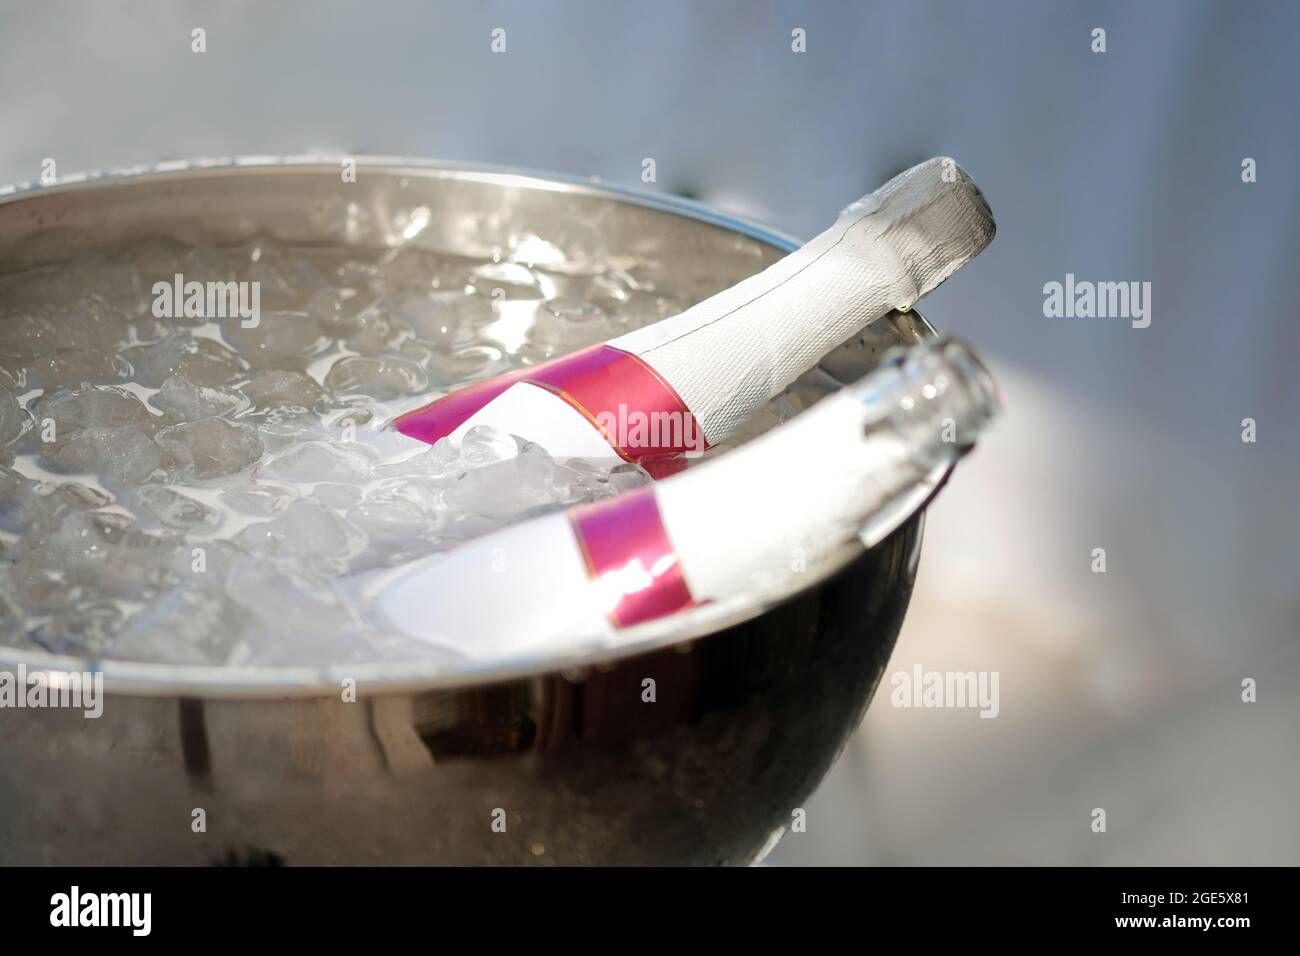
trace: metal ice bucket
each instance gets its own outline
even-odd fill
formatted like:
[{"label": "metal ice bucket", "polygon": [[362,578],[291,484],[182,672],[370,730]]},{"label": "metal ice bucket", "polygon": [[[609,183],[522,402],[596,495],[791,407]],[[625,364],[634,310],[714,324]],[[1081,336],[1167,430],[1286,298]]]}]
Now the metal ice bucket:
[{"label": "metal ice bucket", "polygon": [[[638,628],[615,655],[557,660],[524,670],[507,664],[449,674],[414,664],[324,670],[207,668],[83,661],[0,646],[0,669],[103,670],[107,695],[100,719],[85,719],[79,710],[0,711],[0,864],[201,864],[216,862],[331,864],[742,864],[754,861],[782,835],[861,720],[900,630],[916,571],[923,522],[918,510],[880,545],[840,553],[794,593],[764,596],[752,607],[718,614],[701,609]],[[671,269],[678,295],[693,303],[761,269],[795,247],[786,237],[690,203],[580,181],[400,160],[359,160],[356,181],[343,183],[338,163],[303,157],[186,163],[105,173],[52,187],[0,189],[0,273],[144,235],[237,242],[259,232],[288,240],[379,246],[408,242],[477,256],[530,232],[570,250],[599,247],[634,257],[652,256]],[[934,335],[924,318],[915,313],[890,315],[828,357],[821,368],[842,382],[860,378],[890,348]],[[641,699],[644,679],[657,682],[654,703]],[[341,691],[347,679],[356,680],[356,701]],[[409,223],[427,222],[413,239]]]}]

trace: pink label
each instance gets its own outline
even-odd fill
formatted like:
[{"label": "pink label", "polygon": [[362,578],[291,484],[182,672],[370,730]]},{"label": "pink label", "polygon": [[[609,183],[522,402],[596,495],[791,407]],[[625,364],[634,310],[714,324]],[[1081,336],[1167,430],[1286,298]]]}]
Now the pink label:
[{"label": "pink label", "polygon": [[453,432],[474,414],[514,384],[524,382],[551,391],[584,416],[620,456],[630,461],[704,451],[709,446],[691,411],[668,383],[641,358],[603,343],[558,359],[464,387],[396,419],[396,428],[403,434],[431,444]]},{"label": "pink label", "polygon": [[617,628],[627,627],[673,613],[696,604],[681,571],[680,562],[663,526],[653,489],[647,487],[612,499],[577,508],[570,512],[570,520],[585,560],[591,581],[611,623]]}]

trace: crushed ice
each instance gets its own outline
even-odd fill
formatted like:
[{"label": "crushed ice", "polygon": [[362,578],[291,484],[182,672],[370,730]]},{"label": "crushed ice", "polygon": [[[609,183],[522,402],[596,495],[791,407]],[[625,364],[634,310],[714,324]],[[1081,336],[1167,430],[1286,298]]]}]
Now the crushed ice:
[{"label": "crushed ice", "polygon": [[[75,655],[187,664],[335,664],[433,653],[380,632],[338,591],[339,576],[423,557],[532,515],[614,495],[650,480],[641,468],[553,460],[544,448],[492,428],[473,429],[460,446],[419,444],[391,430],[394,414],[452,387],[593,343],[674,313],[687,304],[655,293],[653,283],[629,274],[626,263],[568,263],[538,237],[524,237],[525,256],[473,260],[410,247],[374,253],[338,247],[292,247],[261,238],[236,246],[190,246],[165,238],[140,239],[107,253],[87,252],[58,265],[0,277],[0,643]],[[260,281],[261,323],[249,328],[237,318],[157,318],[148,289],[178,273],[203,281]]]},{"label": "crushed ice", "polygon": [[[421,445],[392,433],[393,401],[435,394],[464,382],[548,357],[572,332],[547,327],[572,321],[543,307],[555,282],[529,265],[445,256],[410,248],[379,253],[291,247],[260,239],[236,247],[189,246],[166,239],[144,239],[108,254],[89,252],[56,266],[0,277],[0,640],[59,653],[178,663],[332,663],[423,653],[365,626],[337,592],[338,576],[425,556],[524,517],[617,493],[619,483],[602,470],[553,461],[543,449],[502,432],[475,430],[460,447]],[[236,318],[156,318],[147,289],[177,273],[203,280],[261,282],[261,322],[252,327]],[[598,341],[657,317],[629,312],[582,318],[585,341]],[[509,342],[503,340],[492,292],[515,301]],[[562,279],[607,295],[604,276]],[[535,313],[521,325],[520,300]]]}]

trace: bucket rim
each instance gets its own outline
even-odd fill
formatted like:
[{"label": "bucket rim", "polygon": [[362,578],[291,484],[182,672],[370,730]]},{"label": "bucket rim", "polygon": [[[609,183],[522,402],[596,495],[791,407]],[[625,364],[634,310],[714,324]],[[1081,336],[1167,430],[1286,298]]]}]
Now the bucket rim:
[{"label": "bucket rim", "polygon": [[748,218],[721,210],[699,201],[608,182],[597,176],[582,176],[526,167],[386,155],[297,154],[282,156],[247,155],[179,160],[98,169],[68,174],[49,184],[31,180],[0,186],[0,207],[48,196],[136,183],[274,172],[336,172],[342,162],[349,161],[372,172],[434,179],[443,178],[615,199],[628,204],[679,215],[744,235],[789,253],[803,245],[801,239]]}]

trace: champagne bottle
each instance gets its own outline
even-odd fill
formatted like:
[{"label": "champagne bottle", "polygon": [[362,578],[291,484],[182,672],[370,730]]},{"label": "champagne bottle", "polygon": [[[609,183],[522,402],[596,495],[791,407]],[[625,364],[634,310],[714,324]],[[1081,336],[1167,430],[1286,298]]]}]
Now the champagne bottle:
[{"label": "champagne bottle", "polygon": [[725,439],[753,410],[776,395],[838,345],[893,309],[907,310],[990,243],[996,229],[989,208],[971,178],[950,159],[936,158],[909,169],[845,209],[831,228],[767,269],[677,315],[574,354],[464,387],[396,419],[397,432],[430,443],[448,436],[455,443],[473,426],[490,425],[540,444],[555,457],[630,460],[699,453]]}]

